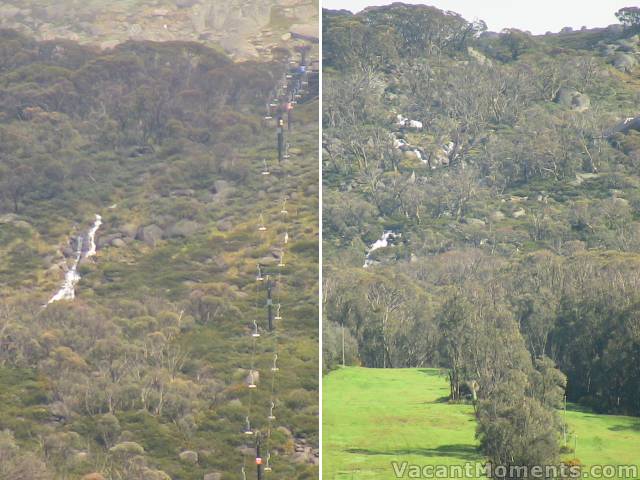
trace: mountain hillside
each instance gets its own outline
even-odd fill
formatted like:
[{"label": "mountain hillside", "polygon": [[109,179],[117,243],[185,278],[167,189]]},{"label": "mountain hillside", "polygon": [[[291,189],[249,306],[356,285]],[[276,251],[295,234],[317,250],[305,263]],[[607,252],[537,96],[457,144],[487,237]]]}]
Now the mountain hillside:
[{"label": "mountain hillside", "polygon": [[218,2],[209,0],[117,0],[108,2],[92,0],[87,1],[67,0],[52,3],[44,0],[2,0],[0,4],[0,25],[32,35],[41,40],[66,39],[97,45],[103,48],[111,48],[128,40],[177,41],[199,41],[209,46],[222,47],[237,59],[270,58],[272,47],[292,48],[298,35],[318,38],[318,0],[271,0]]},{"label": "mountain hillside", "polygon": [[566,392],[569,401],[606,413],[640,415],[640,325],[638,316],[640,249],[640,111],[640,40],[637,7],[618,12],[623,24],[597,29],[536,36],[514,29],[488,33],[485,23],[427,6],[397,4],[369,8],[355,15],[345,11],[323,12],[323,191],[325,312],[323,345],[326,370],[342,363],[372,367],[442,367],[449,373],[450,401],[474,403],[481,452],[494,464],[539,465],[559,462],[564,421],[556,414]]},{"label": "mountain hillside", "polygon": [[[315,478],[318,440],[317,330],[317,82],[310,73],[298,93],[291,132],[286,132],[288,155],[278,163],[275,120],[265,118],[265,103],[280,106],[292,83],[300,81],[299,55],[286,51],[270,62],[232,62],[226,55],[196,43],[130,41],[107,51],[66,40],[41,42],[11,30],[0,31],[0,193],[0,478],[59,479],[221,480],[240,477],[243,464],[255,465],[255,437],[261,431],[263,452],[268,448],[273,478]],[[267,283],[279,308],[274,331],[267,331]],[[258,266],[269,281],[256,281]],[[272,400],[275,419],[268,420]],[[252,435],[245,433],[248,416]],[[270,372],[275,360],[280,371]]]}]

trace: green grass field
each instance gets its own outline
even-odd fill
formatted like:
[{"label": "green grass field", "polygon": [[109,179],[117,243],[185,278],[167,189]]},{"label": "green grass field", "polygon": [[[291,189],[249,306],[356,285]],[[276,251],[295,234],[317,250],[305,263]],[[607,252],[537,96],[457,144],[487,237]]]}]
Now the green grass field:
[{"label": "green grass field", "polygon": [[[462,465],[466,462],[482,462],[475,438],[475,421],[472,406],[448,404],[446,400],[449,390],[446,377],[437,369],[370,369],[349,367],[335,371],[325,376],[323,383],[323,478],[330,480],[395,479],[391,461],[422,465]],[[584,465],[630,464],[640,462],[640,419],[631,417],[600,415],[571,408],[567,413],[571,447],[577,434],[577,456]]]}]

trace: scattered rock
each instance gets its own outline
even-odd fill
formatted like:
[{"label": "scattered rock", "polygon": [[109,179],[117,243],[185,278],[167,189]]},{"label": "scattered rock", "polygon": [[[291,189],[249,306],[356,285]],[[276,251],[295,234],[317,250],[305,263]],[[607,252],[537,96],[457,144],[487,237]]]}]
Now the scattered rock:
[{"label": "scattered rock", "polygon": [[120,238],[114,238],[116,239],[112,240],[111,245],[114,247],[120,248],[126,246],[126,242]]},{"label": "scattered rock", "polygon": [[303,445],[296,444],[295,448],[295,452],[292,456],[292,461],[296,463],[305,464],[318,465],[318,456],[315,451],[311,447]]},{"label": "scattered rock", "polygon": [[135,238],[144,242],[150,246],[155,247],[158,242],[162,238],[163,234],[163,230],[158,226],[153,224],[147,226],[139,228]]},{"label": "scattered rock", "polygon": [[615,68],[619,70],[627,73],[632,71],[637,64],[636,58],[632,55],[628,53],[620,52],[616,52],[613,57],[612,63]]},{"label": "scattered rock", "polygon": [[113,241],[117,239],[121,239],[122,235],[121,233],[114,233],[116,234],[112,234],[99,237],[96,243],[99,248],[102,248],[108,245],[113,245]]},{"label": "scattered rock", "polygon": [[580,112],[588,110],[590,106],[590,99],[587,95],[570,88],[562,87],[558,92],[554,100],[555,102],[559,104]]},{"label": "scattered rock", "polygon": [[189,237],[193,235],[200,229],[200,225],[196,222],[188,220],[180,220],[172,226],[165,232],[164,236],[169,238],[178,237]]},{"label": "scattered rock", "polygon": [[513,218],[519,218],[526,215],[525,209],[521,208],[512,213]]},{"label": "scattered rock", "polygon": [[504,213],[503,213],[500,211],[495,211],[490,215],[490,219],[495,222],[503,220],[505,217]]},{"label": "scattered rock", "polygon": [[121,226],[118,229],[120,233],[127,237],[133,238],[135,237],[138,230],[138,227],[133,224],[129,223]]},{"label": "scattered rock", "polygon": [[606,132],[605,136],[609,136],[619,132],[626,133],[630,130],[640,130],[640,116],[635,117],[631,117],[624,120],[614,127],[607,132]]},{"label": "scattered rock", "polygon": [[179,455],[180,460],[187,463],[193,464],[197,464],[198,462],[198,456],[197,452],[189,450],[188,450],[181,452]]}]

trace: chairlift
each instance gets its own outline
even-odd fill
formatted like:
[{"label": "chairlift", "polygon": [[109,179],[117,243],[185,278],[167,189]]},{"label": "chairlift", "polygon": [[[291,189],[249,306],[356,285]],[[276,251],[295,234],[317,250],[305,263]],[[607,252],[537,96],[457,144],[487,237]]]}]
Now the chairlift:
[{"label": "chairlift", "polygon": [[279,371],[279,367],[277,365],[278,354],[274,354],[273,364],[270,371],[275,372]]},{"label": "chairlift", "polygon": [[284,244],[288,244],[289,237],[288,232],[285,232],[284,239]]},{"label": "chairlift", "polygon": [[244,434],[249,435],[253,435],[254,433],[252,429],[250,423],[248,415],[245,419],[245,425]]},{"label": "chairlift", "polygon": [[284,259],[284,255],[285,253],[284,249],[281,249],[281,252],[280,261],[278,265],[278,267],[285,267]]},{"label": "chairlift", "polygon": [[283,215],[287,215],[288,213],[288,211],[286,209],[286,204],[287,200],[288,199],[284,198],[282,208],[280,212]]},{"label": "chairlift", "polygon": [[257,273],[256,280],[259,281],[263,281],[264,279],[263,275],[262,277],[262,272],[260,264],[258,264],[257,267]]},{"label": "chairlift", "polygon": [[265,225],[264,224],[264,219],[262,213],[259,218],[259,225],[258,230],[261,231],[266,231],[267,229]]},{"label": "chairlift", "polygon": [[243,465],[241,472],[242,470],[242,476],[243,480],[247,480],[246,474],[244,466]]},{"label": "chairlift", "polygon": [[276,317],[275,315],[274,320],[282,320],[282,316],[280,314],[281,305],[279,303],[277,306]]},{"label": "chairlift", "polygon": [[252,337],[256,338],[260,337],[260,334],[258,330],[258,326],[256,321],[254,319],[253,323],[254,327],[254,330],[252,334]]},{"label": "chairlift", "polygon": [[250,372],[250,382],[248,386],[248,388],[253,389],[257,388],[257,385],[255,384],[254,377],[254,372],[252,369]]},{"label": "chairlift", "polygon": [[271,472],[272,470],[271,466],[270,465],[270,454],[271,453],[267,452],[266,461],[264,469],[264,472]]},{"label": "chairlift", "polygon": [[266,160],[267,159],[263,159],[263,166],[262,175],[270,175],[271,172],[269,171],[268,166]]},{"label": "chairlift", "polygon": [[271,401],[270,408],[269,416],[266,418],[271,421],[275,420],[276,418],[273,413],[273,411],[275,407],[275,405],[273,401]]}]

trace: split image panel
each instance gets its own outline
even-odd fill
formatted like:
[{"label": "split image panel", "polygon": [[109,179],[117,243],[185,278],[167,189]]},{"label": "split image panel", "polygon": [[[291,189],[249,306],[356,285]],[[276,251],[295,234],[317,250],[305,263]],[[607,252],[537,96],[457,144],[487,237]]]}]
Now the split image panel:
[{"label": "split image panel", "polygon": [[639,9],[623,2],[415,2],[326,2],[323,11],[323,406],[322,471],[324,479],[455,478],[542,478],[579,477],[638,478],[640,443],[638,283],[638,99]]},{"label": "split image panel", "polygon": [[310,479],[319,477],[318,379],[318,268],[319,6],[317,1],[105,0],[19,1],[0,1],[0,380],[0,480],[157,480]]}]

